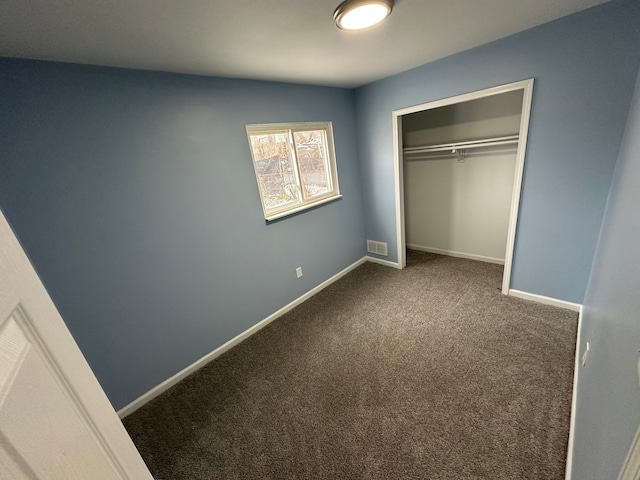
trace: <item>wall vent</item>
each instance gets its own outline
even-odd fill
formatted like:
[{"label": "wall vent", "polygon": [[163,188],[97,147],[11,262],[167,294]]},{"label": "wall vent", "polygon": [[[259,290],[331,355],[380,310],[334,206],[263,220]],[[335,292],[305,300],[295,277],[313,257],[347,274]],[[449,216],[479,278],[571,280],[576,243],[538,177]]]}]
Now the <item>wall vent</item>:
[{"label": "wall vent", "polygon": [[373,253],[384,256],[388,256],[387,249],[387,243],[369,240],[367,240],[367,250],[369,253]]}]

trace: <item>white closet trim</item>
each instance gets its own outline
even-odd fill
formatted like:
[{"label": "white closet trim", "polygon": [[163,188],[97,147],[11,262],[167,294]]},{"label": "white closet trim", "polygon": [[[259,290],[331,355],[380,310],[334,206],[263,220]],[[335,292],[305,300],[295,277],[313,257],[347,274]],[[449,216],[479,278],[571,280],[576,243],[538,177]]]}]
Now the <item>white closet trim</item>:
[{"label": "white closet trim", "polygon": [[402,268],[406,268],[405,219],[404,204],[403,157],[402,116],[409,114],[496,95],[517,90],[523,90],[523,98],[518,142],[516,154],[516,164],[512,196],[503,281],[502,286],[502,293],[508,296],[511,285],[512,262],[514,250],[522,181],[533,92],[534,78],[529,79],[437,100],[392,111],[393,149],[394,178],[395,190],[395,205],[397,254],[398,262]]}]

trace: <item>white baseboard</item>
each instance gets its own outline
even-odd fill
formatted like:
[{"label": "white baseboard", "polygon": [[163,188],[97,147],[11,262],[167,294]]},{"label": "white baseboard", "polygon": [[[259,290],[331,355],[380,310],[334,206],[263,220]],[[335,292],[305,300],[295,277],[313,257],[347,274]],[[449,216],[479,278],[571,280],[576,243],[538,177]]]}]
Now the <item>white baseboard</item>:
[{"label": "white baseboard", "polygon": [[170,388],[189,375],[195,372],[225,352],[249,337],[276,319],[294,308],[322,290],[365,262],[368,258],[364,257],[352,264],[280,309],[219,347],[164,381],[158,385],[134,400],[116,412],[121,419],[132,413]]},{"label": "white baseboard", "polygon": [[570,302],[553,298],[521,291],[512,289],[510,289],[508,294],[511,296],[544,304],[579,312],[581,308],[580,304]]},{"label": "white baseboard", "polygon": [[379,264],[391,267],[398,269],[401,269],[400,264],[398,263],[370,256],[367,256],[363,259],[370,262]]},{"label": "white baseboard", "polygon": [[583,310],[582,305],[579,310],[576,344],[573,381],[572,402],[571,406],[570,425],[568,444],[565,475],[565,480],[572,480],[572,467],[574,444],[576,414],[577,394],[578,388],[579,370],[581,366],[580,361],[581,333]]},{"label": "white baseboard", "polygon": [[449,256],[474,260],[503,265],[505,264],[505,260],[503,259],[479,255],[467,253],[453,251],[411,244],[407,244],[406,247],[410,249]]},{"label": "white baseboard", "polygon": [[[189,375],[200,369],[208,363],[263,328],[276,319],[294,308],[367,261],[395,268],[401,269],[400,264],[393,262],[369,256],[365,256],[352,264],[280,309],[230,340],[148,391],[117,411],[118,417],[123,418],[132,413],[170,388]],[[581,312],[581,305],[516,290],[509,290],[509,295],[546,304]],[[572,422],[573,420],[573,407],[572,409]],[[574,383],[578,381],[574,378]]]}]

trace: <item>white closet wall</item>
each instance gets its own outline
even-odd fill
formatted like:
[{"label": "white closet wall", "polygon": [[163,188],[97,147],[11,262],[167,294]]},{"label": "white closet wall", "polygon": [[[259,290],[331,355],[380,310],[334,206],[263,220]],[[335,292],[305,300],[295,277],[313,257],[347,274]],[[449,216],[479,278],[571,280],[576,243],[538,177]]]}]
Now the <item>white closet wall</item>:
[{"label": "white closet wall", "polygon": [[[459,162],[457,156],[449,151],[416,158],[405,156],[404,167],[405,214],[406,243],[408,247],[500,263],[504,263],[510,209],[516,158],[516,145],[467,150],[463,164]],[[512,135],[518,135],[522,103],[522,90],[403,116],[403,146],[407,148]]]}]

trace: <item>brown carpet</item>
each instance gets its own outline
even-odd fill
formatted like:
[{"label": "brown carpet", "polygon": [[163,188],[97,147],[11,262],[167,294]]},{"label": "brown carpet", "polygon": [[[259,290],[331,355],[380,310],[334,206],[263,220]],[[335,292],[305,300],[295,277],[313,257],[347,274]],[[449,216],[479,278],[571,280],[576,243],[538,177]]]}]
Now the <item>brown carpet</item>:
[{"label": "brown carpet", "polygon": [[563,479],[569,423],[577,315],[572,312],[500,295],[502,266],[411,251],[407,270],[401,271],[370,263],[364,264],[123,420],[156,480],[243,479],[493,479]]}]

